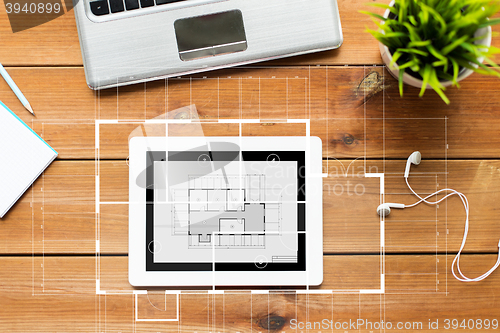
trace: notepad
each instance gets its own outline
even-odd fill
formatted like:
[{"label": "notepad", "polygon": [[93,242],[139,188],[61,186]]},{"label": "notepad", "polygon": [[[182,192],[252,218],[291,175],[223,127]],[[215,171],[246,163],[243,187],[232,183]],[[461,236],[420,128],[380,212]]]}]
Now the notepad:
[{"label": "notepad", "polygon": [[4,104],[0,101],[0,217],[1,219],[23,194],[59,154],[51,147]]}]

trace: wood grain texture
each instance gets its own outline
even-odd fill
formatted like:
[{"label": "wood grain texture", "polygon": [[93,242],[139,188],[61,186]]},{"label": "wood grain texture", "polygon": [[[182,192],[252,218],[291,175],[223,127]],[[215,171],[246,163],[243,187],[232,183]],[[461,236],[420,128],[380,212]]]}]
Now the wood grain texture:
[{"label": "wood grain texture", "polygon": [[[13,33],[6,12],[0,13],[0,35],[2,35],[3,46],[0,52],[0,57],[4,66],[35,66],[39,65],[48,66],[82,65],[82,61],[75,21],[73,10],[49,22],[21,32]],[[367,15],[361,14],[358,10],[371,10],[382,13],[384,11],[366,6],[366,0],[339,0],[338,2],[344,38],[344,42],[340,49],[302,56],[284,59],[265,63],[272,65],[341,65],[345,64],[358,65],[366,65],[381,64],[381,59],[377,41],[365,31],[367,27],[376,28]],[[493,44],[497,46],[500,44],[498,37],[493,39]],[[378,0],[375,2],[388,3],[384,0]],[[494,31],[500,31],[498,27],[494,27]]]},{"label": "wood grain texture", "polygon": [[[378,267],[371,266],[372,256],[325,256],[325,281],[319,289],[334,289],[339,292],[331,294],[299,294],[284,290],[271,290],[269,294],[252,294],[247,290],[226,290],[224,294],[210,295],[203,290],[181,293],[179,301],[180,316],[177,322],[154,322],[134,321],[136,303],[139,319],[173,318],[176,309],[175,298],[153,289],[148,292],[149,296],[138,295],[137,302],[127,281],[127,257],[103,257],[99,259],[100,273],[96,274],[96,257],[1,257],[0,262],[3,267],[10,267],[0,271],[0,305],[3,313],[1,325],[3,331],[14,332],[168,332],[176,331],[191,332],[243,332],[292,331],[292,319],[302,322],[319,322],[325,319],[340,323],[361,319],[372,322],[391,322],[395,325],[399,322],[422,323],[422,329],[409,329],[404,332],[434,332],[428,328],[428,320],[438,321],[442,331],[445,319],[498,319],[500,274],[493,274],[488,281],[477,284],[467,284],[456,281],[447,272],[452,257],[428,255],[404,255],[386,256],[386,293],[382,295],[369,295],[350,292],[348,290],[375,286],[377,282],[374,278]],[[463,270],[471,274],[482,272],[496,259],[495,255],[465,255],[463,261]],[[107,290],[107,295],[96,295],[95,282],[96,275],[101,279],[101,290]],[[347,331],[333,328],[334,333]],[[317,328],[308,332],[325,331]],[[371,331],[360,328],[362,332]]]},{"label": "wood grain texture", "polygon": [[5,45],[0,52],[3,66],[19,66],[82,65],[82,60],[75,20],[73,10],[53,20],[30,29],[14,33],[12,31],[6,10],[0,11],[0,34]]},{"label": "wood grain texture", "polygon": [[[467,194],[471,207],[471,228],[461,265],[466,275],[480,275],[494,264],[500,232],[498,217],[500,154],[499,80],[475,74],[464,82],[461,90],[448,89],[451,105],[447,106],[431,90],[420,100],[417,89],[405,87],[405,97],[400,99],[396,81],[382,68],[377,42],[364,30],[373,23],[357,11],[367,9],[366,0],[338,0],[345,44],[337,50],[267,62],[263,64],[94,92],[86,87],[73,11],[48,23],[13,34],[6,13],[0,11],[0,59],[33,106],[38,117],[33,118],[25,111],[4,80],[0,80],[0,99],[59,152],[59,157],[0,223],[0,332],[274,332],[278,331],[343,332],[355,329],[292,329],[291,320],[316,323],[325,319],[341,323],[360,319],[373,322],[422,322],[422,328],[403,331],[433,332],[427,322],[438,320],[442,332],[445,319],[498,319],[500,275],[498,271],[482,283],[466,284],[455,281],[450,273],[451,260],[460,243],[464,226],[464,211],[457,197],[438,207],[421,205],[413,209],[395,210],[385,221],[385,295],[351,293],[347,290],[380,287],[380,222],[374,211],[380,202],[378,180],[358,177],[363,172],[385,172],[386,201],[411,203],[415,202],[402,177],[406,157],[414,150],[420,150],[425,160],[412,170],[410,181],[419,194],[448,186]],[[134,321],[136,303],[138,319],[171,319],[176,312],[175,299],[157,288],[135,298],[128,280],[128,170],[126,163],[129,137],[137,135],[165,135],[164,126],[131,124],[101,125],[97,151],[95,119],[113,119],[121,122],[166,117],[181,119],[192,118],[195,110],[200,123],[169,126],[169,135],[239,135],[238,126],[207,123],[222,118],[262,119],[262,123],[242,126],[242,135],[305,135],[305,125],[283,123],[283,119],[311,118],[311,134],[323,139],[324,172],[330,175],[324,182],[324,283],[318,288],[341,290],[333,294],[298,294],[273,287],[269,294],[256,294],[246,290],[227,289],[224,294],[210,295],[202,288],[180,294],[179,321],[165,322]],[[95,174],[100,176],[100,214],[95,209]],[[96,277],[107,294],[96,296]],[[101,256],[96,256],[96,238],[100,241]],[[492,45],[500,46],[500,37],[495,36]],[[362,326],[360,332],[380,331]]]},{"label": "wood grain texture", "polygon": [[[499,156],[500,139],[497,134],[500,129],[498,110],[500,103],[500,86],[495,78],[474,75],[462,84],[462,90],[450,89],[448,94],[453,103],[447,107],[434,92],[428,91],[423,99],[419,99],[417,89],[407,88],[404,99],[399,97],[396,81],[385,73],[382,67],[299,67],[295,68],[256,68],[232,69],[209,74],[214,76],[196,76],[188,78],[160,81],[94,93],[85,87],[82,68],[18,68],[9,70],[37,112],[37,119],[25,111],[5,82],[0,81],[0,93],[4,102],[60,153],[61,159],[125,159],[128,155],[128,140],[136,129],[138,135],[145,135],[139,125],[145,119],[168,116],[181,118],[192,117],[204,122],[230,118],[261,119],[262,124],[243,125],[242,135],[305,135],[305,125],[281,123],[287,119],[311,118],[311,135],[319,136],[323,141],[323,157],[338,158],[356,158],[365,156],[369,158],[406,158],[412,150],[420,149],[426,158],[495,158]],[[173,125],[171,135],[238,135],[238,127],[229,125],[199,123],[191,125]],[[121,121],[139,121],[132,124],[101,125],[99,133],[100,152],[96,157],[95,119],[108,119]],[[146,135],[161,135],[165,133],[153,129]],[[188,105],[194,105],[197,111],[185,112]]]},{"label": "wood grain texture", "polygon": [[[101,253],[128,253],[128,168],[125,161],[103,161],[98,164],[91,161],[56,161],[13,208],[0,223],[0,253],[95,253],[95,240],[99,238]],[[345,173],[344,169],[351,161],[324,161],[324,171],[330,175],[324,179],[323,203],[324,213],[324,252],[328,254],[353,253],[380,253],[380,221],[375,212],[380,202],[380,186],[378,178],[362,178],[365,168],[363,161],[355,161]],[[497,190],[500,185],[500,162],[490,160],[474,161],[448,161],[424,160],[421,165],[412,169],[411,184],[418,193],[427,194],[440,188],[451,187],[466,194],[471,205],[470,232],[466,248],[467,252],[496,253],[500,230],[496,205],[500,198]],[[394,210],[385,223],[385,253],[451,253],[457,251],[461,242],[465,220],[465,213],[459,199],[455,197],[437,208],[424,205],[404,210]],[[386,201],[410,204],[416,201],[403,180],[405,161],[376,161],[368,160],[366,166],[367,172],[385,172]],[[95,214],[95,174],[97,165],[100,178],[100,215]]]}]

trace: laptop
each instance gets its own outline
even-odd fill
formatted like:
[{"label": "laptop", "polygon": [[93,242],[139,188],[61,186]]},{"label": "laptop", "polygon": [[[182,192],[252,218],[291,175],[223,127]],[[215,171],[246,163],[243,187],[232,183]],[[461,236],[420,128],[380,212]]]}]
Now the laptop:
[{"label": "laptop", "polygon": [[101,89],[178,76],[284,57],[338,48],[343,42],[337,0],[74,0],[74,7],[87,83],[91,89]]},{"label": "laptop", "polygon": [[130,140],[129,183],[129,280],[133,286],[281,286],[318,285],[323,281],[322,144],[318,137],[135,137]]}]

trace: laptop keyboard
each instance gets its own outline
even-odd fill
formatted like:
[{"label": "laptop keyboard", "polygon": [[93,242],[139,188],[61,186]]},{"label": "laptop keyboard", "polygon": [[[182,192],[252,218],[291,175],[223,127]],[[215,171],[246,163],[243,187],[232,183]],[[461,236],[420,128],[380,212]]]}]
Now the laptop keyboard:
[{"label": "laptop keyboard", "polygon": [[90,1],[90,8],[92,13],[97,16],[106,15],[111,13],[115,13],[134,10],[149,7],[172,3],[183,1],[187,0],[98,0],[96,1]]}]

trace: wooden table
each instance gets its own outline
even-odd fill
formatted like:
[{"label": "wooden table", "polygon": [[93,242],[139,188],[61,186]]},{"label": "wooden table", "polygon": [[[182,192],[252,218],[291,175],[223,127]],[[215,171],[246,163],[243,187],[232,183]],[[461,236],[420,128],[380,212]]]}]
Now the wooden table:
[{"label": "wooden table", "polygon": [[[364,30],[371,20],[357,11],[365,8],[365,0],[339,0],[345,44],[338,50],[238,68],[96,92],[86,87],[73,11],[43,25],[13,34],[5,11],[0,12],[0,60],[36,110],[37,118],[29,116],[4,81],[0,80],[0,99],[60,153],[57,159],[0,223],[0,331],[7,332],[264,332],[270,330],[301,331],[299,323],[312,322],[309,332],[382,331],[376,327],[383,321],[410,327],[398,331],[430,331],[429,322],[443,330],[447,320],[458,319],[458,332],[477,320],[500,320],[500,270],[483,282],[466,284],[456,281],[450,273],[451,261],[459,247],[464,229],[464,211],[457,197],[438,207],[425,206],[394,212],[386,221],[382,248],[380,222],[375,212],[381,198],[378,180],[363,178],[364,171],[385,173],[386,202],[415,202],[402,177],[407,156],[414,150],[421,150],[424,161],[412,170],[411,182],[421,194],[449,186],[468,195],[471,209],[471,231],[462,261],[463,271],[472,276],[484,273],[496,262],[500,233],[499,212],[500,162],[500,80],[475,74],[463,82],[461,90],[448,89],[451,105],[447,106],[431,91],[420,99],[416,89],[406,87],[404,98],[399,98],[396,81],[383,69],[376,41]],[[158,290],[135,294],[127,279],[128,221],[128,195],[127,139],[134,125],[100,125],[96,150],[96,119],[124,120],[153,118],[193,103],[201,120],[260,117],[262,123],[244,126],[244,135],[304,135],[303,125],[289,126],[279,121],[288,118],[311,118],[311,135],[322,137],[325,170],[330,174],[324,181],[324,284],[309,291],[272,288],[268,293],[231,289],[215,293],[202,289],[181,292],[176,306],[177,295]],[[202,124],[208,135],[234,135],[235,128]],[[316,326],[323,320],[333,320],[333,329]],[[383,286],[384,293],[361,293],[357,290],[377,289]],[[135,321],[139,319],[175,319],[179,315],[176,321]],[[96,192],[102,205],[96,212]],[[345,324],[365,320],[360,327]],[[494,37],[493,44],[499,46],[500,38]],[[96,188],[96,173],[101,181]]]}]

